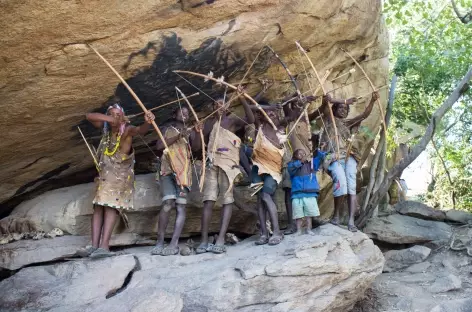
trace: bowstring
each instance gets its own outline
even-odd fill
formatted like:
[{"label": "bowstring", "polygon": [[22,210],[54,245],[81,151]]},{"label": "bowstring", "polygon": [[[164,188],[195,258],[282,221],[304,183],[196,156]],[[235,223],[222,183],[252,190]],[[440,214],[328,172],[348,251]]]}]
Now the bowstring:
[{"label": "bowstring", "polygon": [[[332,148],[334,152],[334,149],[332,141],[330,137],[329,136],[324,120],[318,106],[316,108],[317,111],[321,117],[322,124],[328,138],[329,143],[331,146],[331,150]],[[305,73],[307,77],[308,78],[309,78],[309,76],[303,61],[301,53],[298,47],[297,48],[297,49],[299,56],[301,62]],[[309,85],[310,91],[313,90],[314,90],[309,79],[307,79]],[[323,82],[323,81],[320,81],[320,87]],[[327,107],[330,109],[331,109],[331,107]],[[309,124],[309,119],[308,122]]]},{"label": "bowstring", "polygon": [[[182,76],[178,73],[176,73],[176,74],[188,83],[201,92],[210,99],[214,102],[216,102],[216,100],[212,98],[212,97],[196,86],[188,80]],[[226,111],[233,115],[237,118],[244,122],[245,124],[251,127],[255,130],[258,131],[258,130],[254,125],[249,123],[245,120],[229,110]],[[273,141],[268,138],[267,138],[270,142],[276,146],[280,145],[273,142]]]},{"label": "bowstring", "polygon": [[[197,182],[199,186],[200,184],[199,179],[199,175],[197,171],[195,163],[195,159],[194,159],[191,145],[189,140],[187,138],[186,142],[188,146],[192,162],[196,176]],[[180,100],[180,97],[176,89],[177,100],[178,98],[178,103],[181,114],[182,114],[182,108]],[[183,118],[182,119],[184,126],[185,130],[187,127]]]}]

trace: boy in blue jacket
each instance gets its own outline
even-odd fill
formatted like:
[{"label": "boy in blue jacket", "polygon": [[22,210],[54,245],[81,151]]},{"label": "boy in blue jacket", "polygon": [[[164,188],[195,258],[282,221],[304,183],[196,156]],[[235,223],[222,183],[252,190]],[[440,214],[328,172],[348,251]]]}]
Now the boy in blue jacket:
[{"label": "boy in blue jacket", "polygon": [[299,149],[294,152],[292,161],[288,163],[288,171],[290,175],[292,185],[291,200],[292,198],[293,219],[296,219],[297,234],[302,234],[302,221],[305,216],[307,219],[307,232],[311,235],[312,223],[312,217],[318,217],[320,213],[318,208],[317,199],[320,189],[316,176],[316,172],[320,166],[326,153],[322,152],[318,150],[312,159],[304,162],[301,160],[305,158],[305,152]]}]

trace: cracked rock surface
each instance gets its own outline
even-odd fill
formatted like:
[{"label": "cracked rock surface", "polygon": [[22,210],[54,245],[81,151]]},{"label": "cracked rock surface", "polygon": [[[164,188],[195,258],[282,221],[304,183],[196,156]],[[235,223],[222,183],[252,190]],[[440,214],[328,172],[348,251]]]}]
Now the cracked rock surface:
[{"label": "cracked rock surface", "polygon": [[[382,271],[384,259],[380,251],[367,236],[359,232],[355,234],[328,224],[315,230],[316,235],[288,236],[277,246],[254,246],[255,238],[251,238],[229,248],[226,254],[217,255],[209,253],[189,257],[175,256],[163,257],[149,255],[150,247],[133,248],[134,256],[124,255],[109,259],[93,261],[89,260],[68,262],[51,266],[27,268],[0,283],[0,306],[7,307],[12,311],[42,311],[53,308],[57,311],[153,311],[153,307],[165,312],[184,311],[331,311],[336,312],[347,311],[363,296],[364,292]],[[10,291],[14,284],[19,290]],[[105,297],[111,293],[117,293],[110,298]]]}]

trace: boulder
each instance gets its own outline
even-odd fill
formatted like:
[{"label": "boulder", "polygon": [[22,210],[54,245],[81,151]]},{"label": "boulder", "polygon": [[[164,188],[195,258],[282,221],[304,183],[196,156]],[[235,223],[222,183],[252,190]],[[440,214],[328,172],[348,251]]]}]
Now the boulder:
[{"label": "boulder", "polygon": [[[89,235],[91,230],[91,218],[93,213],[92,202],[94,195],[95,187],[93,183],[79,185],[50,191],[31,200],[20,203],[8,217],[0,220],[0,234],[39,231],[47,232],[55,228],[61,228],[64,232],[74,235]],[[158,217],[162,204],[162,198],[159,187],[156,183],[154,174],[136,176],[134,203],[134,210],[125,213],[128,219],[128,227],[120,220],[114,228],[114,233],[133,233],[142,235],[157,234]],[[258,231],[256,208],[257,196],[250,196],[254,192],[246,186],[236,186],[234,190],[235,201],[229,231],[240,234],[253,235]],[[192,192],[189,193],[185,226],[182,232],[182,237],[199,235],[201,230],[201,218],[203,206],[202,196],[198,189],[197,179],[194,173]],[[279,213],[279,219],[282,227],[286,219],[285,212],[284,191],[279,188],[274,197]],[[210,232],[218,233],[220,227],[221,201],[218,201],[215,206],[210,225]],[[325,205],[319,206],[323,218],[330,218],[332,205]],[[332,181],[327,174],[320,175],[319,183],[323,186],[328,184]],[[167,231],[170,236],[173,231],[175,213],[172,212]],[[198,172],[200,167],[196,166]]]},{"label": "boulder", "polygon": [[395,214],[384,217],[373,218],[368,221],[366,226],[363,230],[367,235],[373,239],[393,244],[416,244],[430,242],[447,242],[450,238],[452,231],[451,226],[443,222],[424,220],[398,214]]},{"label": "boulder", "polygon": [[[25,266],[32,264],[42,263],[61,259],[73,256],[79,248],[90,245],[90,236],[69,236],[58,237],[51,239],[46,238],[39,240],[21,240],[10,244],[0,245],[0,268],[11,270],[16,270]],[[156,243],[154,241],[133,233],[125,233],[121,234],[113,235],[110,241],[110,246],[146,245]]]},{"label": "boulder", "polygon": [[[175,85],[188,95],[198,91],[172,71],[178,69],[206,73],[213,72],[216,77],[224,76],[225,80],[238,84],[263,46],[271,45],[297,77],[302,93],[317,83],[315,78],[306,78],[294,41],[299,40],[321,75],[328,69],[333,69],[325,85],[326,90],[341,86],[347,79],[330,80],[353,69],[353,63],[339,48],[347,49],[361,64],[375,86],[382,86],[388,78],[388,34],[381,13],[381,2],[372,0],[332,1],[291,0],[201,1],[197,0],[136,2],[114,0],[94,3],[93,8],[79,1],[49,0],[47,6],[34,1],[21,2],[2,2],[2,12],[7,12],[0,21],[0,26],[4,33],[0,61],[0,95],[3,111],[0,122],[9,133],[0,140],[2,154],[0,202],[8,201],[0,210],[3,216],[24,196],[56,188],[92,181],[93,176],[83,174],[93,169],[92,159],[77,130],[78,124],[92,144],[97,145],[100,133],[84,120],[84,113],[103,110],[118,96],[127,114],[136,114],[141,110],[117,78],[86,44],[92,44],[123,76],[149,109],[176,99]],[[254,95],[262,88],[259,79],[275,80],[277,87],[270,89],[266,96],[269,101],[280,99],[295,91],[285,71],[268,50],[263,50],[245,79],[249,94]],[[345,78],[355,82],[335,91],[333,96],[342,98],[362,95],[372,91],[359,69]],[[377,107],[362,124],[358,137],[368,151],[382,118]],[[146,168],[153,155],[138,137],[134,143],[137,156],[136,168]],[[223,94],[224,89],[187,75],[181,75],[213,98]],[[201,91],[199,96],[189,99],[201,117],[208,114],[209,99]],[[156,111],[158,124],[170,118],[176,104]],[[369,99],[365,98],[350,109],[352,117],[364,111]],[[387,89],[379,90],[382,106],[386,103]],[[157,138],[153,132],[143,138],[150,145]],[[130,118],[134,125],[142,122],[142,117]]]},{"label": "boulder", "polygon": [[[54,228],[61,228],[64,232],[74,235],[89,235],[91,230],[91,218],[93,213],[92,202],[94,195],[95,187],[94,183],[89,183],[50,191],[31,200],[22,203],[6,218],[0,220],[0,228],[4,233],[14,232],[18,229],[27,229],[27,231],[49,231]],[[134,210],[125,213],[128,219],[128,229],[121,219],[115,227],[114,233],[123,233],[152,234],[157,233],[157,224],[159,211],[162,206],[162,198],[160,190],[155,181],[154,174],[137,175],[135,187]],[[235,205],[229,231],[253,235],[256,231],[256,196],[252,197],[250,189],[241,186],[235,189]],[[188,198],[186,220],[182,236],[186,237],[199,234],[203,207],[202,196],[196,184]],[[210,228],[210,232],[218,232],[221,205],[218,201],[213,213]],[[168,234],[173,232],[175,213],[173,213],[168,226]],[[276,199],[282,209],[283,193],[277,193]]]},{"label": "boulder", "polygon": [[[352,233],[331,225],[325,225],[315,230],[316,235],[288,236],[277,246],[255,246],[255,238],[247,239],[236,245],[228,248],[227,253],[218,255],[210,253],[186,257],[178,256],[163,257],[140,253],[130,256],[120,256],[105,260],[68,262],[50,266],[28,268],[0,283],[0,305],[9,308],[12,312],[26,309],[59,311],[66,309],[70,311],[131,311],[128,307],[136,305],[132,312],[150,311],[145,302],[159,307],[159,311],[255,311],[346,311],[351,308],[382,270],[384,259],[380,251],[367,236],[361,233]],[[32,279],[24,286],[26,272]],[[122,276],[130,276],[122,286]],[[95,287],[106,282],[99,291],[95,291]],[[108,268],[101,272],[99,265]],[[46,271],[49,277],[42,278]],[[74,300],[80,295],[81,301]],[[75,267],[86,268],[81,271]]]},{"label": "boulder", "polygon": [[69,310],[69,307],[78,306],[91,302],[104,300],[122,287],[128,274],[135,269],[137,263],[132,254],[113,258],[96,261],[76,261],[46,266],[25,268],[12,277],[2,281],[0,285],[1,298],[0,303],[1,310],[14,311],[44,311],[62,307],[62,311]]},{"label": "boulder", "polygon": [[394,206],[396,211],[401,214],[417,218],[426,219],[424,220],[445,221],[446,215],[443,211],[437,210],[426,205],[422,203],[413,201],[402,201]]},{"label": "boulder", "polygon": [[410,248],[399,250],[391,250],[383,254],[386,260],[383,272],[391,272],[403,269],[410,266],[410,265],[422,262],[430,255],[431,249],[423,246],[416,245]]},{"label": "boulder", "polygon": [[472,223],[472,213],[466,212],[467,211],[455,210],[448,210],[444,213],[446,213],[446,219],[449,221],[458,222],[464,224]]}]

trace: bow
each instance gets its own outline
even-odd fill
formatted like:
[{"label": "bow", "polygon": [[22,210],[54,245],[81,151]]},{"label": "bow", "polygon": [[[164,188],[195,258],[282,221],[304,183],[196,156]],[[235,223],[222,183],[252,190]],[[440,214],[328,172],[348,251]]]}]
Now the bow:
[{"label": "bow", "polygon": [[[193,72],[189,71],[175,70],[172,72],[177,73],[181,73],[188,74],[204,78],[205,79],[211,80],[217,83],[223,84],[224,85],[234,90],[238,90],[239,89],[235,86],[226,82],[221,79],[216,79],[210,76]],[[244,92],[243,91],[242,95],[254,104],[261,112],[273,128],[273,129],[277,131],[277,128],[272,121],[268,116],[266,113],[254,99],[246,93]]]},{"label": "bow", "polygon": [[[317,79],[320,84],[321,88],[323,92],[323,95],[326,95],[326,92],[323,86],[323,84],[316,69],[311,60],[308,56],[306,52],[296,40],[295,42],[296,44],[298,49],[304,54],[312,68],[315,73]],[[333,109],[329,108],[329,112],[330,118],[334,128],[336,145],[337,149],[337,153],[336,157],[339,158],[339,141],[337,128],[332,110]]]},{"label": "bow", "polygon": [[269,46],[267,46],[268,50],[269,48],[270,50],[278,60],[287,73],[290,79],[296,90],[297,95],[299,99],[302,99],[303,96],[295,79],[291,73],[289,69],[283,61],[273,49]]},{"label": "bow", "polygon": [[[127,89],[133,97],[144,112],[145,114],[149,112],[136,94],[123,78],[106,59],[96,50],[90,45],[88,45],[99,57],[113,72],[119,79]],[[152,124],[162,142],[163,142],[165,149],[168,150],[168,146],[163,135],[154,120],[151,124]],[[171,165],[174,169],[174,171],[176,167],[172,159],[172,157],[169,157],[169,158]],[[176,174],[176,178],[178,179],[178,177]],[[183,188],[183,186],[180,187]]]},{"label": "bow", "polygon": [[[205,144],[204,138],[203,131],[201,128],[199,131],[202,144],[202,166],[201,170],[202,170],[199,184],[200,192],[202,192],[205,178],[206,165]],[[175,88],[180,94],[183,98],[189,107],[197,123],[199,123],[200,122],[198,116],[192,106],[188,99],[180,89],[176,86]]]},{"label": "bow", "polygon": [[86,139],[81,130],[80,127],[77,127],[91,155],[93,159],[95,165],[98,172],[100,172],[99,162],[97,160],[96,156],[92,150]]},{"label": "bow", "polygon": [[[362,72],[369,83],[371,87],[374,92],[377,91],[377,90],[365,71],[355,59],[351,54],[342,48],[340,49],[347,54],[354,62],[356,65]],[[384,119],[385,115],[379,99],[376,100],[377,103],[382,117],[381,120],[384,132],[387,133],[387,128]]]}]

